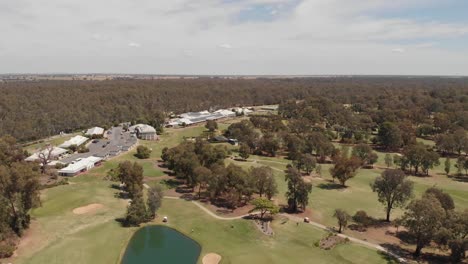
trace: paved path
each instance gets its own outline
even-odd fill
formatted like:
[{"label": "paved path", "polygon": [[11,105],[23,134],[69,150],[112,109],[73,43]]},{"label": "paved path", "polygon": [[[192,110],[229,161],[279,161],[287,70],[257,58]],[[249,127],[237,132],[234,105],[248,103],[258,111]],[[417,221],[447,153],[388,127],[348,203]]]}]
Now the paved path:
[{"label": "paved path", "polygon": [[[363,245],[367,247],[381,251],[386,253],[397,259],[401,263],[406,263],[406,259],[394,253],[379,245],[343,234],[336,234],[343,238],[347,238],[351,241],[355,243]],[[241,219],[249,214],[233,217],[223,217],[216,214],[211,211],[199,203],[195,201],[190,201],[193,203],[205,212],[211,216],[217,219],[222,220],[232,220]],[[328,231],[335,232],[331,228],[316,222],[310,221],[309,224],[321,229]],[[294,221],[303,222],[302,218],[288,214],[283,213],[281,215],[286,217]],[[165,196],[163,198],[172,199],[180,199],[179,197]]]}]

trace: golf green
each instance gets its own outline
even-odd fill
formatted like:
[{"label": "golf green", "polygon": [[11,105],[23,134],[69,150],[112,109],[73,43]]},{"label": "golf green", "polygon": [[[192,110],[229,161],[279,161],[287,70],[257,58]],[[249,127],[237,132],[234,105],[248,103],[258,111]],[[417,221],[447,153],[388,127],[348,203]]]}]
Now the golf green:
[{"label": "golf green", "polygon": [[122,264],[142,264],[146,263],[183,264],[197,263],[198,258],[200,254],[201,248],[199,244],[195,241],[174,229],[168,227],[157,225],[143,227],[138,230],[131,239],[123,257]]}]

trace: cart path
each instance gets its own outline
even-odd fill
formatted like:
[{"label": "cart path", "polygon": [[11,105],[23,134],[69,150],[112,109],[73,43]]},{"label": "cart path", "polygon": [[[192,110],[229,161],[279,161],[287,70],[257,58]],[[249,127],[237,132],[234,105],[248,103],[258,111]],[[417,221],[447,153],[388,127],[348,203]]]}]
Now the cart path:
[{"label": "cart path", "polygon": [[[347,238],[351,241],[355,243],[360,244],[369,248],[375,249],[384,252],[398,260],[401,263],[407,263],[406,259],[396,254],[377,244],[372,243],[350,236],[344,234],[336,233],[339,236],[343,238]],[[190,201],[194,204],[209,215],[219,220],[234,220],[241,219],[250,214],[233,217],[223,217],[216,214],[201,204],[195,201]],[[334,230],[326,226],[316,222],[310,221],[308,224],[327,231],[335,232]],[[282,213],[281,215],[286,217],[294,221],[303,222],[302,218],[288,214]],[[164,198],[169,199],[181,199],[178,197],[168,196],[164,196]]]}]

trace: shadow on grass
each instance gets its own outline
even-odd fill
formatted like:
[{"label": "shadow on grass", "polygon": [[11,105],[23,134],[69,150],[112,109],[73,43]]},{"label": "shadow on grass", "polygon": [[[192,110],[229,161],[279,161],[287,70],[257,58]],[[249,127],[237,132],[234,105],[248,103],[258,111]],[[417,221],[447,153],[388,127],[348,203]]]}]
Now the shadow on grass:
[{"label": "shadow on grass", "polygon": [[447,176],[451,179],[455,181],[462,182],[468,182],[468,176],[464,175],[455,175],[451,176]]},{"label": "shadow on grass", "polygon": [[321,183],[317,185],[318,188],[326,190],[344,189],[347,188],[340,184],[331,182],[327,182],[329,183]]}]

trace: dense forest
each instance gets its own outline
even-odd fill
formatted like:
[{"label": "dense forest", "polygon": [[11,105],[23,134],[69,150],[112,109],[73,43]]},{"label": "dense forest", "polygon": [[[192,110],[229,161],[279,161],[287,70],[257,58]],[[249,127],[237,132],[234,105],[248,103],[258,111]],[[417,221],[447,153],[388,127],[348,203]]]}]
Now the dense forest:
[{"label": "dense forest", "polygon": [[[151,122],[163,113],[192,111],[216,108],[280,103],[292,99],[298,100],[316,97],[324,101],[330,100],[339,104],[350,104],[353,110],[369,113],[374,122],[380,119],[392,120],[405,119],[416,124],[423,124],[431,113],[441,113],[440,118],[465,129],[468,129],[468,78],[451,78],[358,77],[340,78],[315,78],[234,80],[206,78],[191,80],[126,80],[96,81],[49,81],[27,82],[0,82],[0,135],[12,135],[20,141],[34,140],[62,132],[81,129],[96,125],[109,126],[117,122],[135,120]],[[337,116],[332,118],[342,119],[346,116]]]}]

